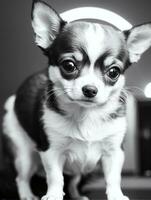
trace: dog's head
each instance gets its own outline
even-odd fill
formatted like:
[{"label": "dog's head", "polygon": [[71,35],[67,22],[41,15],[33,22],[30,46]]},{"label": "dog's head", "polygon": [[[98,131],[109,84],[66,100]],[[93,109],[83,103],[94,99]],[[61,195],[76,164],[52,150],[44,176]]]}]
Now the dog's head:
[{"label": "dog's head", "polygon": [[44,2],[36,0],[33,4],[32,15],[32,24],[35,34],[35,41],[38,46],[43,49],[49,60],[49,78],[54,84],[56,92],[59,96],[64,96],[64,98],[70,102],[74,102],[79,104],[82,106],[91,106],[104,104],[109,101],[112,97],[119,98],[121,92],[125,83],[125,78],[124,73],[128,66],[139,60],[141,56],[151,45],[151,24],[145,24],[134,27],[130,30],[122,32],[108,25],[99,24],[80,21],[77,21],[68,23],[64,22],[58,14],[49,6]]}]

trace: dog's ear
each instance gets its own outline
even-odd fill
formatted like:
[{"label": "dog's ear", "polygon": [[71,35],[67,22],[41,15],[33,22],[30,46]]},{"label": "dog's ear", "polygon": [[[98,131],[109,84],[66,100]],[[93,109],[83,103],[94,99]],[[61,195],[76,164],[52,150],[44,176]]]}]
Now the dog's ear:
[{"label": "dog's ear", "polygon": [[124,31],[125,36],[127,41],[127,46],[129,54],[129,59],[131,63],[137,62],[140,58],[143,53],[150,47],[151,47],[151,23],[147,23],[145,24],[141,24],[143,25],[136,26],[131,29],[127,31]]},{"label": "dog's ear", "polygon": [[59,33],[61,29],[65,24],[67,22],[64,22],[54,9],[52,9],[49,5],[44,2],[40,0],[33,0],[32,11],[31,15],[32,19],[32,26],[35,33],[35,41],[38,46],[45,50],[46,49],[48,49],[51,45],[52,43]]}]

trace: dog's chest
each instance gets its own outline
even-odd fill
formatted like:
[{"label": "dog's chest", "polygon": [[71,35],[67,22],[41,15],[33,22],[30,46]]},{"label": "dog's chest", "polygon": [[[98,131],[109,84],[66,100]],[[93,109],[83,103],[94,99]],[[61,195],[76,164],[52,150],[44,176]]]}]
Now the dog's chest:
[{"label": "dog's chest", "polygon": [[66,153],[66,161],[64,171],[67,173],[77,173],[81,172],[83,173],[87,173],[93,170],[100,159],[101,155],[101,143],[97,142],[85,142],[78,140],[74,140],[70,139],[70,142],[65,151]]},{"label": "dog's chest", "polygon": [[[83,118],[74,118],[76,117],[67,118],[59,115],[53,112],[46,110],[44,117],[45,129],[47,134],[50,139],[52,148],[57,148],[62,154],[66,155],[65,171],[70,173],[88,172],[94,169],[97,163],[100,159],[102,153],[109,143],[112,142],[114,143],[122,141],[126,128],[125,118],[119,118],[115,120],[107,121],[106,122],[102,121],[98,113],[92,113],[88,115],[83,116]],[[116,139],[114,142],[114,136],[117,136],[118,140]]]}]

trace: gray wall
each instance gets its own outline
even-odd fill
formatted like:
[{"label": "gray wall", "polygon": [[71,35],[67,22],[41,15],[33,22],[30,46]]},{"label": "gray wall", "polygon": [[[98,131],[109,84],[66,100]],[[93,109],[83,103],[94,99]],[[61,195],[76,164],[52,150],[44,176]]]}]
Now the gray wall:
[{"label": "gray wall", "polygon": [[[34,43],[32,30],[30,20],[31,0],[1,0],[0,5],[0,124],[3,111],[3,104],[6,98],[10,95],[15,92],[20,83],[30,74],[33,72],[43,68],[47,62],[46,58],[42,55],[41,51],[38,49]],[[127,0],[72,0],[66,0],[62,1],[58,0],[47,0],[58,12],[62,12],[69,9],[82,6],[96,6],[108,9],[122,16],[126,19],[133,24],[139,24],[147,21],[151,21],[151,13],[150,9],[151,5],[151,1]],[[138,87],[142,90],[147,82],[151,81],[151,50],[149,50],[143,57],[141,61],[135,66],[127,71],[127,85],[132,86]],[[135,93],[140,94],[143,93],[137,90]]]}]

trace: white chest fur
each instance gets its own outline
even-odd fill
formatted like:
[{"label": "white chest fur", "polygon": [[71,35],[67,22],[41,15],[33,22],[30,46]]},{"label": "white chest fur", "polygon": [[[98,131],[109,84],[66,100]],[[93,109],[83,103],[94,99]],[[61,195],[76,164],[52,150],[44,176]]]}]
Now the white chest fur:
[{"label": "white chest fur", "polygon": [[74,172],[83,171],[87,172],[94,168],[98,161],[101,157],[102,153],[113,148],[107,148],[111,146],[111,145],[115,147],[120,145],[123,139],[124,135],[126,131],[126,122],[125,117],[109,120],[105,121],[101,119],[101,115],[97,112],[92,111],[84,114],[78,115],[75,113],[71,116],[65,117],[67,116],[62,116],[46,108],[44,111],[44,114],[43,118],[45,126],[45,129],[51,144],[51,148],[56,148],[60,151],[67,156],[67,162],[66,160],[65,170],[70,171],[69,169],[73,169]]}]

